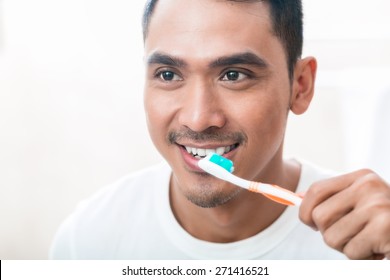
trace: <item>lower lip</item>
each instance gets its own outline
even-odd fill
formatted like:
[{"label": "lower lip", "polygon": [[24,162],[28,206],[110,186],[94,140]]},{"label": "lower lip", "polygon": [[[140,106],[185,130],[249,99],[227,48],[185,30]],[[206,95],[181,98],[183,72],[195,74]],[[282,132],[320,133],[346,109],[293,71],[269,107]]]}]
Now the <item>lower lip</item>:
[{"label": "lower lip", "polygon": [[[205,173],[198,165],[198,161],[201,160],[194,157],[186,151],[184,147],[180,146],[179,147],[180,151],[184,161],[186,164],[189,170],[196,172],[200,172]],[[234,153],[235,149],[230,152],[226,154],[223,155],[223,157],[231,159],[231,153]]]}]

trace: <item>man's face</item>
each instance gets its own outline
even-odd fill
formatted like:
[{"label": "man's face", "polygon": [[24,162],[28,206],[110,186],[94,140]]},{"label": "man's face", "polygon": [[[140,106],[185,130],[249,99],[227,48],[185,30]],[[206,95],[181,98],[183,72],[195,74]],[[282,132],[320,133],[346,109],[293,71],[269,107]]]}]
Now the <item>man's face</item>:
[{"label": "man's face", "polygon": [[145,107],[148,126],[152,140],[159,151],[172,167],[173,173],[171,184],[173,191],[177,191],[196,204],[205,207],[213,207],[224,203],[235,197],[240,195],[240,189],[204,173],[196,166],[200,156],[204,156],[208,149],[224,155],[234,161],[236,175],[251,180],[272,181],[281,169],[282,159],[282,147],[290,99],[290,85],[285,54],[281,43],[272,33],[272,27],[267,4],[259,2],[249,3],[209,0],[165,0],[158,3],[151,20],[148,34],[145,40],[146,81],[145,86]]}]

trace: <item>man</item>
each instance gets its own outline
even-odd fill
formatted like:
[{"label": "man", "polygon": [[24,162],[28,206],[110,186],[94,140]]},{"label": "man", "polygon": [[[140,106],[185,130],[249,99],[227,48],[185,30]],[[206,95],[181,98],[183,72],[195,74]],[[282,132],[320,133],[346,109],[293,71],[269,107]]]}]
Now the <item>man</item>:
[{"label": "man", "polygon": [[[144,18],[145,61],[146,65],[145,108],[149,131],[154,144],[168,163],[129,176],[102,191],[86,202],[63,224],[55,240],[51,254],[51,258],[122,259],[335,259],[347,257],[353,259],[381,259],[390,256],[390,189],[388,184],[372,171],[362,170],[335,177],[307,163],[283,159],[283,143],[288,113],[301,114],[306,111],[313,96],[317,60],[311,57],[301,59],[302,41],[302,14],[300,1],[159,0],[147,2]],[[291,191],[305,194],[301,207],[286,207],[269,200],[261,195],[246,191],[202,172],[196,162],[208,152],[217,152],[234,161],[236,168],[235,174],[245,179],[279,185]]]}]

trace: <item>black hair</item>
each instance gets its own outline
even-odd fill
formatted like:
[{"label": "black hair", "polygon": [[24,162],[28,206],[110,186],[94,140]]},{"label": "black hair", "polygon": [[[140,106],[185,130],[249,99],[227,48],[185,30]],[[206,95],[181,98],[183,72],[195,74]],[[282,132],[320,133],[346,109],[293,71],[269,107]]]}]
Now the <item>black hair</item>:
[{"label": "black hair", "polygon": [[[225,1],[244,2],[264,2],[269,3],[273,30],[274,34],[282,42],[286,55],[289,75],[291,80],[292,78],[296,61],[301,57],[303,44],[303,16],[301,0],[227,0]],[[147,0],[143,15],[142,23],[144,40],[146,39],[148,31],[150,20],[157,2],[159,0]]]}]

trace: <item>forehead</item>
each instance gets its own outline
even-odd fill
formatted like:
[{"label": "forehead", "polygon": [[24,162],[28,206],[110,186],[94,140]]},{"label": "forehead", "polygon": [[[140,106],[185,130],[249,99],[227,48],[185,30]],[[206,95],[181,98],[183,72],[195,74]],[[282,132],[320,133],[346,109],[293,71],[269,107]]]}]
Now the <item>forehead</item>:
[{"label": "forehead", "polygon": [[198,55],[205,56],[215,56],[218,51],[220,56],[233,52],[253,51],[252,48],[260,48],[277,43],[277,38],[273,35],[272,30],[268,4],[262,1],[242,2],[219,0],[159,0],[151,17],[147,36],[145,39],[145,50],[146,54],[156,51],[165,52],[180,56],[190,54],[194,56]]},{"label": "forehead", "polygon": [[[155,3],[153,11],[153,17],[157,17],[160,15],[165,15],[169,14],[174,13],[176,18],[181,16],[186,18],[184,12],[189,11],[202,11],[202,15],[214,13],[220,14],[229,10],[234,11],[234,13],[243,13],[247,15],[251,15],[257,17],[262,17],[269,12],[268,1],[262,0],[240,0],[173,0],[155,0]],[[176,13],[179,11],[180,13]]]}]

